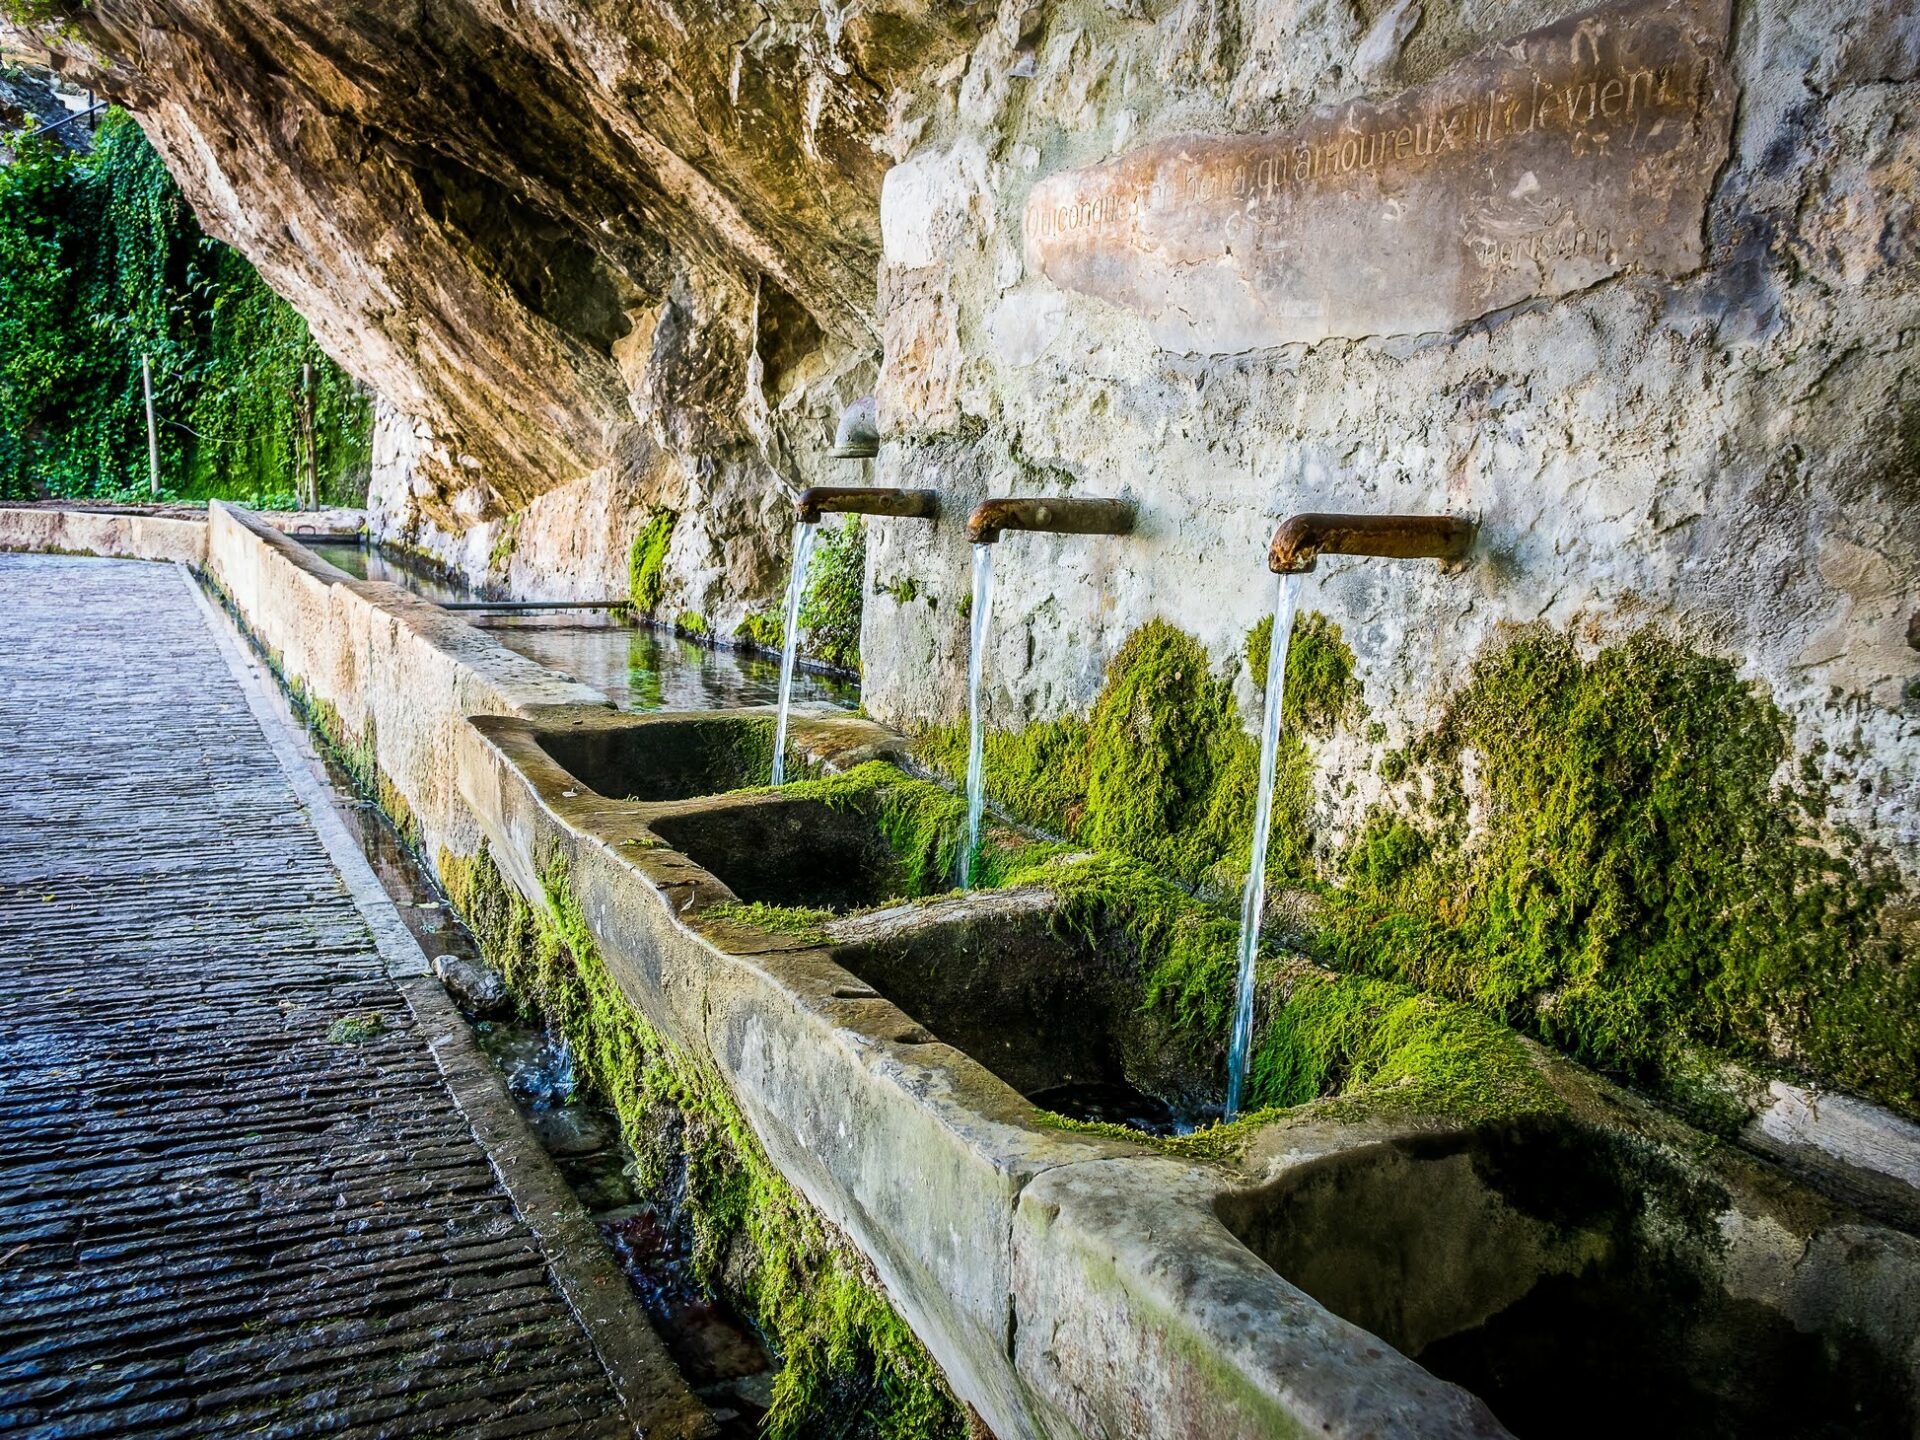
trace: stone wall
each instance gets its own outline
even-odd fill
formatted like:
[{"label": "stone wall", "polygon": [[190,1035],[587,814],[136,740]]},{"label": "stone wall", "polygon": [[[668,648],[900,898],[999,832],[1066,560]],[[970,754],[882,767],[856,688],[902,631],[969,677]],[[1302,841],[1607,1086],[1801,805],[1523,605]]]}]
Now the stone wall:
[{"label": "stone wall", "polygon": [[207,547],[207,526],[203,518],[180,515],[147,514],[24,506],[0,508],[0,551],[74,554],[183,563],[196,566],[204,564]]},{"label": "stone wall", "polygon": [[1549,624],[1592,649],[1652,622],[1696,650],[1732,658],[1793,717],[1796,746],[1830,787],[1828,819],[1920,867],[1919,400],[1908,341],[1920,304],[1912,199],[1920,11],[1911,0],[1655,0],[1582,12],[1564,0],[1025,0],[932,10],[904,2],[733,13],[682,0],[648,20],[569,0],[523,18],[468,0],[400,20],[386,7],[293,0],[101,0],[54,40],[61,65],[138,111],[207,221],[311,316],[325,344],[405,415],[385,523],[502,585],[580,595],[617,585],[624,544],[661,507],[678,511],[663,611],[700,613],[721,634],[774,597],[785,561],[783,497],[828,473],[821,455],[840,405],[877,387],[885,443],[874,478],[949,493],[944,519],[873,526],[864,642],[869,709],[904,727],[956,718],[964,692],[968,566],[960,519],[979,497],[1016,491],[1125,495],[1141,505],[1137,532],[1119,542],[1012,535],[1001,547],[986,710],[997,726],[1085,709],[1123,638],[1156,615],[1197,634],[1222,666],[1272,601],[1261,550],[1276,521],[1296,509],[1468,512],[1482,524],[1476,559],[1457,577],[1422,565],[1326,560],[1302,602],[1332,619],[1357,655],[1367,717],[1319,745],[1318,830],[1335,846],[1376,796],[1379,759],[1430,724],[1474,657],[1517,624]]},{"label": "stone wall", "polygon": [[[1450,226],[1462,255],[1510,196],[1413,191],[1354,219],[1352,194],[1296,203],[1279,229],[1304,255],[1308,300],[1330,301],[1297,342],[1253,348],[1167,322],[1189,266],[1246,270],[1225,233],[1211,255],[1174,223],[1107,221],[1105,259],[1072,290],[1039,274],[1061,256],[1034,253],[1023,227],[1030,194],[1060,199],[1058,176],[1187,133],[1271,133],[1290,159],[1301,134],[1363,133],[1373,112],[1325,109],[1453,84],[1470,57],[1566,13],[1554,4],[1057,3],[1004,7],[998,22],[897,108],[893,138],[902,158],[882,191],[882,481],[950,489],[961,503],[1014,491],[1129,496],[1141,505],[1137,532],[1123,541],[1014,535],[1001,543],[986,695],[991,722],[1007,726],[1086,706],[1121,639],[1153,615],[1197,633],[1224,666],[1274,599],[1263,547],[1290,511],[1460,511],[1481,521],[1476,558],[1458,577],[1416,563],[1323,560],[1301,603],[1334,619],[1357,654],[1370,723],[1321,747],[1323,820],[1338,832],[1378,791],[1373,762],[1424,726],[1479,651],[1511,627],[1543,621],[1597,647],[1651,621],[1703,651],[1733,657],[1793,715],[1797,742],[1834,786],[1835,818],[1920,861],[1920,655],[1909,642],[1920,597],[1920,379],[1907,338],[1920,314],[1920,242],[1912,212],[1918,21],[1912,4],[1652,4],[1589,29],[1687,21],[1722,93],[1689,113],[1732,123],[1659,180],[1632,173],[1635,135],[1613,135],[1630,224],[1666,223],[1699,258],[1622,233],[1606,243],[1618,263],[1528,270],[1529,284],[1455,302],[1459,278],[1401,242],[1400,224]],[[964,699],[966,542],[958,526],[876,525],[872,578],[918,577],[913,599],[871,596],[866,624],[868,708],[897,725],[954,718]],[[1559,215],[1556,172],[1522,166],[1512,193]],[[1423,283],[1444,291],[1453,327],[1428,332]],[[1221,292],[1223,313],[1252,303],[1245,287]]]}]

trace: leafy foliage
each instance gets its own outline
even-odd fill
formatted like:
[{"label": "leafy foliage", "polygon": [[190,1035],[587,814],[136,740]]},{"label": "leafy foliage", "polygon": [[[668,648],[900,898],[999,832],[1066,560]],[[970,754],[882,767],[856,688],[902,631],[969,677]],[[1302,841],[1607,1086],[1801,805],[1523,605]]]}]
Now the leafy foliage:
[{"label": "leafy foliage", "polygon": [[838,529],[823,532],[809,564],[807,588],[800,608],[799,623],[808,653],[828,664],[857,673],[860,667],[860,635],[864,594],[866,535],[858,515]]},{"label": "leafy foliage", "polygon": [[116,111],[100,126],[91,155],[75,155],[47,139],[21,142],[16,162],[0,171],[0,499],[51,496],[147,498],[149,488],[141,361],[152,361],[163,489],[167,498],[290,498],[301,474],[302,366],[312,365],[318,466],[323,500],[356,505],[363,499],[370,457],[371,407],[363,391],[319,350],[300,315],[270,291],[241,255],[202,233],[159,157],[129,117]]}]

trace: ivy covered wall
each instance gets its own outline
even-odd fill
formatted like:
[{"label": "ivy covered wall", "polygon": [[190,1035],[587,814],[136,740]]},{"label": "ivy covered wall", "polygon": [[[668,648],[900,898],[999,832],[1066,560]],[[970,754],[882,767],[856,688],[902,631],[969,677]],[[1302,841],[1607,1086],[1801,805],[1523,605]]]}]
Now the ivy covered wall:
[{"label": "ivy covered wall", "polygon": [[239,253],[204,234],[160,159],[130,117],[116,111],[102,124],[91,154],[75,154],[49,140],[24,141],[13,164],[0,169],[0,500],[72,496],[146,499],[150,490],[140,365],[144,354],[152,361],[163,489],[167,498],[230,498],[263,505],[291,505],[303,463],[301,424],[302,366],[311,364],[321,500],[357,506],[364,498],[370,459],[371,406],[363,390],[319,350],[300,315],[272,292]]}]

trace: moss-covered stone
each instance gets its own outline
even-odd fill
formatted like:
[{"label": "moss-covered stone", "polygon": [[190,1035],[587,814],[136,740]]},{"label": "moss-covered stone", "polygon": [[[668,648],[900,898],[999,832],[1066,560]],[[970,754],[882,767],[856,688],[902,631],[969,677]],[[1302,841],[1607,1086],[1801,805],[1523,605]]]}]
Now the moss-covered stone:
[{"label": "moss-covered stone", "polygon": [[[531,906],[507,885],[484,851],[476,857],[439,856],[440,875],[458,909],[522,1002],[537,1010],[567,1038],[587,1083],[610,1105],[654,1186],[664,1182],[670,1159],[662,1147],[678,1143],[695,1239],[693,1264],[703,1283],[721,1290],[754,1320],[782,1361],[764,1434],[776,1440],[833,1432],[876,1440],[958,1440],[967,1432],[963,1414],[931,1357],[891,1306],[858,1251],[821,1218],[775,1169],[714,1069],[670,1043],[632,1006],[607,970],[558,861],[543,866],[544,904]],[[849,1391],[863,1397],[857,1412],[844,1407]],[[673,1113],[681,1123],[662,1126],[662,1115]]]},{"label": "moss-covered stone", "polygon": [[673,511],[662,509],[653,512],[634,540],[629,555],[629,592],[635,611],[650,615],[657,609],[664,595],[666,559],[677,517]]},{"label": "moss-covered stone", "polygon": [[[1233,695],[1232,675],[1214,675],[1198,640],[1157,620],[1134,633],[1119,651],[1087,720],[1069,716],[985,737],[987,788],[995,803],[1016,820],[1091,845],[1132,855],[1185,882],[1225,895],[1241,886],[1250,849],[1259,756]],[[1285,728],[1276,781],[1275,819],[1267,874],[1276,882],[1310,873],[1310,754],[1302,734],[1322,736],[1362,715],[1353,654],[1324,615],[1302,615],[1289,652]],[[958,779],[965,771],[967,738],[964,725],[932,731],[918,738],[917,755],[930,766]],[[1264,668],[1271,618],[1249,635],[1247,647]]]},{"label": "moss-covered stone", "polygon": [[[1366,717],[1354,656],[1338,625],[1317,611],[1298,615],[1288,649],[1286,684],[1283,691],[1283,729],[1290,735],[1326,736]],[[1274,622],[1271,615],[1258,622],[1248,634],[1243,651],[1254,688],[1264,692],[1268,679],[1268,664]]]},{"label": "moss-covered stone", "polygon": [[1372,1108],[1393,1107],[1478,1121],[1555,1108],[1559,1103],[1513,1032],[1468,1007],[1388,981],[1302,970],[1289,977],[1285,1002],[1276,1006],[1250,1059],[1248,1092],[1256,1104],[1288,1107],[1332,1094]]},{"label": "moss-covered stone", "polygon": [[[1585,661],[1564,634],[1537,628],[1513,636],[1480,660],[1432,733],[1382,758],[1378,772],[1399,793],[1376,809],[1342,855],[1316,854],[1308,824],[1313,768],[1305,739],[1364,721],[1352,655],[1335,625],[1302,615],[1291,647],[1268,879],[1318,890],[1325,927],[1320,954],[1336,967],[1433,991],[1613,1071],[1655,1081],[1697,1046],[1795,1068],[1913,1113],[1920,1108],[1920,972],[1890,900],[1898,877],[1819,823],[1826,806],[1815,776],[1787,786],[1775,777],[1792,749],[1784,716],[1722,660],[1700,655],[1649,629]],[[1245,870],[1257,760],[1223,680],[1208,673],[1197,641],[1156,623],[1124,645],[1088,721],[1069,717],[987,737],[988,793],[1013,817],[1103,849],[1101,883],[1117,883],[1116,855],[1132,857],[1206,900],[1224,901]],[[1155,958],[1150,988],[1203,1032],[1224,1028],[1234,919],[1216,905],[1211,917],[1156,923],[1140,941]],[[957,776],[965,767],[965,730],[957,726],[920,737],[921,760]],[[1119,887],[1123,910],[1149,912],[1172,897],[1134,878]],[[1271,621],[1248,636],[1248,660],[1264,662]]]},{"label": "moss-covered stone", "polygon": [[713,906],[701,912],[702,918],[726,921],[773,934],[783,935],[810,945],[825,945],[828,938],[823,927],[836,917],[829,910],[751,902]]},{"label": "moss-covered stone", "polygon": [[748,613],[734,630],[734,639],[761,650],[777,652],[784,647],[784,617],[776,608],[770,608]]},{"label": "moss-covered stone", "polygon": [[[967,829],[965,798],[936,783],[911,777],[889,762],[876,760],[839,774],[789,783],[775,792],[764,786],[759,793],[777,793],[788,799],[809,799],[837,807],[857,808],[870,816],[899,866],[901,895],[919,899],[948,890],[954,883]],[[1027,848],[1016,836],[999,835],[986,838],[975,875],[980,886],[1000,883],[1014,866],[1014,856]]]},{"label": "moss-covered stone", "polygon": [[1404,795],[1378,808],[1348,855],[1328,910],[1327,954],[1342,967],[1414,983],[1524,1026],[1577,1057],[1629,1074],[1662,1070],[1690,1043],[1783,1063],[1912,1112],[1920,1105],[1920,972],[1886,905],[1898,877],[1817,824],[1825,805],[1816,782],[1791,785],[1776,778],[1792,750],[1786,718],[1725,660],[1697,654],[1649,628],[1585,660],[1564,634],[1535,627],[1481,658],[1433,731],[1409,748]]}]

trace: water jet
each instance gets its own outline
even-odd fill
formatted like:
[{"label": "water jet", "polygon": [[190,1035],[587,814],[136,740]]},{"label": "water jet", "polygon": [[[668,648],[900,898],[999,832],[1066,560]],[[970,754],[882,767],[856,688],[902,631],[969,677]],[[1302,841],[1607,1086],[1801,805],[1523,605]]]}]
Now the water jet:
[{"label": "water jet", "polygon": [[1132,532],[1137,512],[1134,502],[1112,498],[1061,498],[1009,496],[982,501],[970,514],[966,528],[973,545],[973,581],[969,662],[969,746],[967,772],[968,820],[967,838],[958,863],[957,884],[969,889],[974,879],[985,800],[984,729],[981,701],[984,649],[989,627],[993,577],[992,548],[1007,530],[1051,533],[1124,535]]},{"label": "water jet", "polygon": [[1229,1070],[1225,1117],[1231,1120],[1239,1109],[1252,1037],[1256,963],[1265,902],[1265,872],[1270,836],[1287,658],[1297,605],[1300,577],[1313,572],[1322,553],[1396,559],[1435,559],[1452,568],[1464,559],[1478,528],[1473,521],[1457,516],[1358,515],[1303,513],[1289,517],[1275,531],[1268,550],[1269,569],[1278,577],[1268,663],[1259,776],[1250,864],[1242,902],[1235,1012],[1229,1050]]},{"label": "water jet", "polygon": [[[818,524],[825,513],[854,513],[934,521],[938,514],[938,494],[933,490],[862,486],[813,486],[802,491],[795,501],[796,520],[790,573],[783,615],[782,660],[771,776],[773,786],[785,784],[784,748],[798,645],[799,613]],[[864,460],[877,454],[879,441],[874,401],[870,395],[854,402],[841,416],[830,458]]]}]

